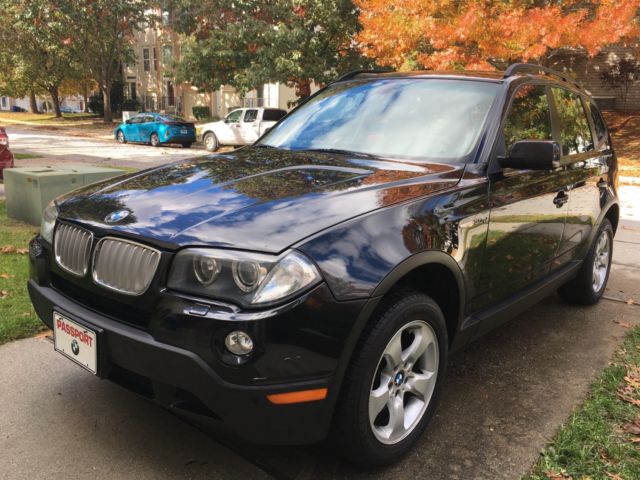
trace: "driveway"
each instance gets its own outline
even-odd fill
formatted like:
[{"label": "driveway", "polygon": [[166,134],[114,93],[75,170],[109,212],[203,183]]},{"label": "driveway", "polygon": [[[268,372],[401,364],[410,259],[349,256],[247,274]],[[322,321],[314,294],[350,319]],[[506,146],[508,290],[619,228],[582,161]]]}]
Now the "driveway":
[{"label": "driveway", "polygon": [[180,146],[165,146],[156,148],[145,145],[127,144],[121,145],[112,140],[104,140],[100,139],[67,135],[58,132],[14,126],[6,127],[11,143],[11,148],[14,153],[23,153],[37,155],[42,157],[16,161],[17,166],[23,166],[61,164],[83,164],[119,166],[138,168],[147,168],[182,159],[202,155],[207,153],[202,147],[195,145],[190,149],[185,149]]},{"label": "driveway", "polygon": [[28,339],[0,346],[0,457],[4,479],[63,477],[68,478],[209,478],[222,479],[273,478],[302,479],[347,478],[414,479],[516,479],[528,470],[554,432],[586,394],[591,382],[606,366],[630,325],[640,324],[640,306],[626,304],[627,299],[640,299],[640,187],[621,187],[623,220],[616,235],[613,271],[604,300],[590,309],[564,306],[555,295],[452,357],[440,409],[416,449],[398,465],[375,472],[358,471],[340,461],[328,445],[294,448],[269,448],[243,444],[192,428],[161,409],[116,386],[92,376],[54,352],[50,340],[43,338]]}]

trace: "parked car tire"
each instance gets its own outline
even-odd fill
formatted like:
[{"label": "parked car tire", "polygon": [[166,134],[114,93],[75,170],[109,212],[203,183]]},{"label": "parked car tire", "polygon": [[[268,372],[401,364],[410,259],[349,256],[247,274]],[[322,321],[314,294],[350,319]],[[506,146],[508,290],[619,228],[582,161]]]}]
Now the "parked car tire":
[{"label": "parked car tire", "polygon": [[151,146],[155,147],[159,147],[160,146],[160,142],[159,137],[157,134],[158,133],[152,133],[150,137],[150,142]]},{"label": "parked car tire", "polygon": [[434,413],[446,370],[448,350],[447,329],[443,313],[435,301],[426,295],[411,289],[398,288],[382,300],[377,313],[364,331],[343,381],[343,390],[337,406],[333,432],[342,453],[353,463],[368,468],[385,465],[395,461],[408,452],[420,437]]},{"label": "parked car tire", "polygon": [[127,143],[126,138],[123,131],[122,130],[118,130],[116,137],[118,143],[124,144]]},{"label": "parked car tire", "polygon": [[213,132],[208,132],[204,135],[203,140],[205,147],[208,151],[216,151],[218,150],[220,146],[218,140],[216,136]]},{"label": "parked car tire", "polygon": [[185,148],[189,148],[193,145],[192,144],[191,142],[185,142],[187,143],[182,143],[182,147]]},{"label": "parked car tire", "polygon": [[613,250],[613,229],[609,220],[605,218],[601,224],[579,271],[576,277],[565,284],[558,291],[561,298],[571,304],[584,305],[591,305],[597,303],[604,293],[610,272]]}]

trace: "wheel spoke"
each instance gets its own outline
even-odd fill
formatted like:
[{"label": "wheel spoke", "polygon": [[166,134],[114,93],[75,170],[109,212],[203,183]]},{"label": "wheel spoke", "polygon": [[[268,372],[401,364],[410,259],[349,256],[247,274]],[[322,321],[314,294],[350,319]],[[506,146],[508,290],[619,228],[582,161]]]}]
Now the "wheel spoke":
[{"label": "wheel spoke", "polygon": [[389,405],[390,421],[389,419],[390,435],[388,436],[393,437],[402,434],[405,430],[405,412],[403,399],[401,395],[390,397]]},{"label": "wheel spoke", "polygon": [[433,340],[427,332],[423,329],[416,329],[414,339],[413,341],[406,351],[403,356],[403,360],[415,364],[425,352],[427,348]]},{"label": "wheel spoke", "polygon": [[408,392],[414,395],[423,401],[426,401],[427,396],[427,392],[430,390],[434,375],[434,372],[427,372],[423,373],[415,373],[410,376],[407,380],[407,384]]},{"label": "wheel spoke", "polygon": [[381,375],[381,384],[376,390],[372,391],[370,395],[369,406],[369,411],[370,419],[375,420],[380,413],[389,401],[390,393],[388,385],[389,377],[385,375]]},{"label": "wheel spoke", "polygon": [[402,353],[401,336],[401,332],[398,332],[391,341],[388,346],[384,354],[387,361],[387,365],[393,368],[399,366],[402,362]]}]

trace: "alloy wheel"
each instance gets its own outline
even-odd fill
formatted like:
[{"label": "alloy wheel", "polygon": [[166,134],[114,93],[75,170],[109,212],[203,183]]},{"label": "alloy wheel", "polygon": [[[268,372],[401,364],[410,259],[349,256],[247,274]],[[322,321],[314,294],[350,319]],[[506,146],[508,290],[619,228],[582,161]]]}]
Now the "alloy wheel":
[{"label": "alloy wheel", "polygon": [[592,287],[594,292],[599,292],[603,287],[606,280],[609,267],[609,260],[611,249],[611,242],[607,231],[603,230],[600,234],[597,241],[593,265]]},{"label": "alloy wheel", "polygon": [[432,327],[424,321],[416,320],[405,325],[397,331],[385,348],[377,367],[371,387],[369,401],[369,422],[375,437],[383,444],[396,444],[408,436],[418,425],[429,405],[435,386],[439,363],[439,357],[437,337]]}]

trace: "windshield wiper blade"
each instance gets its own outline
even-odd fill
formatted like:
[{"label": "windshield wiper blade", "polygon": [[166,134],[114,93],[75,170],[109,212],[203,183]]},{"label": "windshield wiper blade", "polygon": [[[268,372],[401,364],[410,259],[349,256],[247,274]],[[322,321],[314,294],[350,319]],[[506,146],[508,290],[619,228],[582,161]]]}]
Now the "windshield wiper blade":
[{"label": "windshield wiper blade", "polygon": [[328,148],[314,148],[310,149],[305,149],[301,151],[313,152],[330,153],[334,153],[344,155],[349,155],[366,157],[371,158],[381,158],[378,156],[373,154],[342,149]]}]

